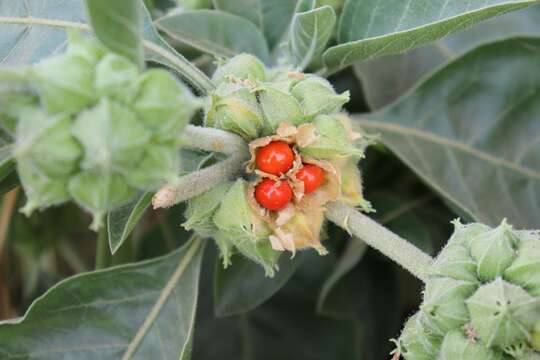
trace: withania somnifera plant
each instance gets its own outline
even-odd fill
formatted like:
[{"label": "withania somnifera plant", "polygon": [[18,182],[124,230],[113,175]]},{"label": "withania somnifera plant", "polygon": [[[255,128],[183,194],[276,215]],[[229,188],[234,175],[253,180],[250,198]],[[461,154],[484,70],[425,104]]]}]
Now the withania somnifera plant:
[{"label": "withania somnifera plant", "polygon": [[72,199],[94,215],[93,230],[99,227],[106,212],[129,200],[139,190],[154,189],[166,182],[173,182],[177,179],[179,165],[178,142],[180,133],[198,108],[203,104],[167,71],[158,69],[142,71],[127,59],[108,51],[95,40],[88,39],[77,33],[70,33],[67,53],[49,58],[32,67],[5,71],[2,76],[18,83],[17,92],[13,97],[3,95],[0,116],[4,127],[10,131],[15,140],[14,155],[19,176],[27,197],[23,212],[29,214],[36,208],[40,209]]},{"label": "withania somnifera plant", "polygon": [[222,129],[238,134],[249,143],[251,158],[245,166],[245,176],[229,183],[224,183],[208,192],[189,201],[184,226],[206,237],[214,237],[220,249],[224,265],[228,266],[232,253],[238,252],[262,265],[269,277],[274,274],[280,253],[286,250],[294,253],[298,249],[313,248],[323,255],[326,251],[320,241],[325,206],[329,201],[338,200],[369,210],[369,204],[362,196],[361,180],[357,164],[370,140],[366,136],[352,131],[349,118],[342,111],[342,107],[349,99],[348,92],[337,94],[328,81],[318,76],[278,69],[269,69],[251,55],[239,54],[217,68],[213,78],[218,88],[208,96],[205,115],[205,125]]},{"label": "withania somnifera plant", "polygon": [[435,260],[427,278],[423,302],[418,312],[408,320],[399,339],[397,352],[407,360],[496,360],[512,359],[525,360],[540,359],[540,233],[536,231],[516,231],[504,221],[494,229],[478,223],[463,225],[456,221],[454,233],[448,243]]}]

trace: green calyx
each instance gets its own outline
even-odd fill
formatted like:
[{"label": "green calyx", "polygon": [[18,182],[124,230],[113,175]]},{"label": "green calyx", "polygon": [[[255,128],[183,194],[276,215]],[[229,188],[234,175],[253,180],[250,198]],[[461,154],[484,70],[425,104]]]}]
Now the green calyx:
[{"label": "green calyx", "polygon": [[3,108],[0,117],[4,127],[14,133],[15,141],[14,153],[20,178],[28,199],[23,211],[29,215],[34,209],[40,209],[72,199],[94,215],[93,229],[98,229],[105,213],[126,202],[140,190],[154,189],[166,182],[176,182],[179,166],[178,144],[182,130],[202,104],[189,90],[166,71],[155,69],[142,72],[126,58],[109,52],[95,40],[86,38],[78,33],[70,33],[67,53],[49,58],[30,68],[1,72],[0,82],[18,82],[17,92],[10,95],[18,101],[2,102]]},{"label": "green calyx", "polygon": [[[540,234],[536,231],[517,231],[504,221],[501,225],[493,229],[481,224],[463,225],[455,221],[455,231],[447,245],[436,258],[427,279],[423,302],[418,313],[408,321],[399,339],[397,351],[407,360],[428,359],[472,359],[476,360],[507,359],[540,359],[540,298],[538,288],[540,275]],[[433,345],[426,348],[425,344]]]},{"label": "green calyx", "polygon": [[[218,67],[213,77],[214,82],[219,86],[209,97],[206,111],[205,122],[206,126],[219,128],[237,133],[247,141],[253,140],[259,137],[273,135],[281,124],[286,123],[296,126],[316,122],[317,115],[332,115],[340,113],[344,104],[349,101],[349,93],[337,94],[328,81],[317,76],[288,71],[284,69],[268,69],[255,57],[245,54],[239,54]],[[340,138],[333,135],[333,145],[337,145],[338,152],[343,152],[349,141],[346,135]],[[332,117],[332,122],[339,126],[338,121]],[[327,136],[322,131],[321,136]]]}]

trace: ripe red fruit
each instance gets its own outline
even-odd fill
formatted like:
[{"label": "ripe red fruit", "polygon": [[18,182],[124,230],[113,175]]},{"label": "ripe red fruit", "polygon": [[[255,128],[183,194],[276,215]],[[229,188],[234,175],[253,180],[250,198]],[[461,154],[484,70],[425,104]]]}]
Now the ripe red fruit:
[{"label": "ripe red fruit", "polygon": [[276,211],[280,210],[286,207],[288,203],[292,200],[293,194],[292,188],[287,181],[277,181],[270,179],[263,179],[255,188],[255,197],[258,203],[263,207],[269,210]]},{"label": "ripe red fruit", "polygon": [[292,168],[294,160],[294,153],[290,146],[285,141],[274,141],[263,147],[259,150],[256,156],[256,164],[258,169],[269,174],[278,175],[285,173]]},{"label": "ripe red fruit", "polygon": [[303,164],[303,168],[300,168],[296,174],[296,178],[304,183],[304,193],[307,194],[311,193],[318,189],[324,182],[324,171],[319,166],[311,164]]}]

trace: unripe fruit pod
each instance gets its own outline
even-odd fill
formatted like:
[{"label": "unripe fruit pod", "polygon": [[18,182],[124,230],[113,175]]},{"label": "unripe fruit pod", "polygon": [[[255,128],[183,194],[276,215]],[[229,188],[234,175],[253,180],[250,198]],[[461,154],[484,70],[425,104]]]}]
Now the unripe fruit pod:
[{"label": "unripe fruit pod", "polygon": [[363,193],[362,179],[360,171],[357,164],[358,158],[346,159],[344,163],[340,168],[341,176],[341,194],[340,201],[354,207],[359,206],[365,211],[371,211],[373,210],[370,203],[364,198]]},{"label": "unripe fruit pod", "polygon": [[424,294],[424,300],[421,309],[422,314],[421,319],[425,326],[436,334],[443,335],[447,332],[453,329],[463,325],[469,320],[467,308],[465,302],[468,297],[475,291],[476,285],[469,282],[461,281],[448,278],[433,278],[426,284],[426,288]]},{"label": "unripe fruit pod", "polygon": [[21,113],[17,126],[14,154],[20,179],[25,189],[27,197],[27,203],[22,211],[29,216],[35,208],[41,208],[60,203],[68,199],[67,183],[70,175],[76,168],[82,152],[80,146],[70,133],[71,118],[67,115],[59,115],[49,116],[39,109],[35,108],[30,108]]},{"label": "unripe fruit pod", "polygon": [[497,346],[503,348],[530,339],[530,333],[533,329],[535,323],[540,320],[540,301],[535,299],[520,287],[498,278],[492,282],[481,286],[466,302],[470,315],[472,325],[486,346],[491,347]]},{"label": "unripe fruit pod", "polygon": [[205,126],[214,127],[233,132],[243,137],[244,139],[249,140],[257,137],[263,126],[263,116],[254,93],[247,89],[233,85],[224,85],[211,97],[211,102],[205,116]]},{"label": "unripe fruit pod", "polygon": [[275,88],[269,85],[267,85],[258,89],[258,99],[264,118],[263,135],[271,135],[275,133],[280,124],[284,123],[288,123],[295,126],[305,122],[302,109],[298,101],[291,95]]},{"label": "unripe fruit pod", "polygon": [[419,320],[420,313],[417,313],[408,319],[400,337],[398,344],[398,348],[399,354],[407,360],[431,360],[435,358],[439,350],[441,342],[441,338],[430,333]]},{"label": "unripe fruit pod", "polygon": [[251,55],[243,53],[235,56],[228,60],[226,63],[219,66],[213,75],[212,80],[218,85],[229,81],[229,77],[232,76],[239,80],[247,80],[253,82],[263,82],[266,78],[264,64],[257,58]]},{"label": "unripe fruit pod", "polygon": [[118,100],[124,101],[128,104],[132,102],[137,90],[136,82],[139,74],[138,67],[127,59],[121,56],[114,54],[107,54],[99,61],[95,69],[95,74],[94,87],[98,94],[102,96],[111,96]]},{"label": "unripe fruit pod", "polygon": [[487,232],[491,230],[491,228],[481,223],[461,224],[459,220],[457,219],[452,222],[454,226],[454,231],[448,242],[453,244],[456,243],[464,246],[468,248],[470,247],[471,241],[479,235]]},{"label": "unripe fruit pod", "polygon": [[350,98],[348,90],[342,94],[336,94],[330,83],[326,80],[319,77],[311,76],[299,82],[292,88],[291,93],[300,103],[306,116],[311,118],[320,114],[332,114],[340,111],[343,105],[349,101]]},{"label": "unripe fruit pod", "polygon": [[300,147],[300,153],[305,156],[309,156],[320,159],[339,160],[351,156],[362,156],[363,151],[355,147],[350,140],[347,130],[339,119],[326,115],[318,115],[313,122],[317,139],[314,143],[306,147]]},{"label": "unripe fruit pod", "polygon": [[471,241],[470,250],[473,257],[478,263],[478,275],[481,280],[487,281],[492,280],[504,272],[512,263],[516,255],[515,247],[518,245],[519,240],[513,232],[511,227],[503,220],[503,223],[494,229],[474,237]]},{"label": "unripe fruit pod", "polygon": [[479,281],[476,275],[477,266],[475,261],[471,256],[467,247],[459,243],[449,242],[442,252],[436,259],[430,271],[431,276],[446,277],[467,282],[476,283]]},{"label": "unripe fruit pod", "polygon": [[212,235],[216,232],[217,228],[212,219],[215,213],[221,204],[225,195],[234,183],[226,181],[206,192],[190,200],[189,200],[185,215],[186,221],[181,225],[187,230],[195,230],[200,235],[204,237],[208,237]]},{"label": "unripe fruit pod", "polygon": [[503,360],[503,356],[501,352],[489,349],[483,346],[479,343],[467,338],[460,330],[455,330],[448,333],[444,338],[439,355],[438,355],[437,360]]},{"label": "unripe fruit pod", "polygon": [[156,141],[171,141],[178,142],[181,132],[198,109],[202,107],[202,102],[191,94],[189,89],[176,80],[169,72],[161,69],[151,69],[144,73],[140,78],[138,82],[138,92],[133,103],[133,108],[139,118],[147,128],[153,131],[152,139]]},{"label": "unripe fruit pod", "polygon": [[505,270],[504,278],[513,283],[520,285],[530,294],[537,297],[540,297],[540,233],[532,231],[534,232],[520,232],[519,236],[521,239],[520,243],[517,249],[517,256],[512,265]]}]

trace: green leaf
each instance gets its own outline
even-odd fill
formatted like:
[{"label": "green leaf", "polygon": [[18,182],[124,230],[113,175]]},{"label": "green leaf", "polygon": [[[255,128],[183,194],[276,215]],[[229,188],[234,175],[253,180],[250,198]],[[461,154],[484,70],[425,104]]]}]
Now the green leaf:
[{"label": "green leaf", "polygon": [[94,32],[99,40],[109,49],[131,60],[141,68],[144,66],[144,58],[141,37],[141,25],[142,21],[140,1],[126,0],[117,0],[113,1],[105,0],[85,0],[88,16]]},{"label": "green leaf", "polygon": [[463,29],[476,23],[507,12],[520,9],[538,2],[537,0],[471,0],[466,2],[443,0],[393,0],[387,1],[369,0],[365,1],[347,0],[343,10],[338,33],[339,45],[330,48],[325,52],[324,57],[327,68],[331,72],[349,65],[358,60],[364,60],[380,56],[399,53],[438,39]]},{"label": "green leaf", "polygon": [[336,14],[331,6],[324,6],[312,10],[295,14],[292,23],[291,32],[289,36],[289,50],[294,64],[300,71],[306,68],[312,63],[320,58],[332,34],[336,20]]},{"label": "green leaf", "polygon": [[375,110],[389,104],[403,94],[410,88],[422,77],[439,65],[462,54],[466,51],[479,44],[506,38],[512,35],[535,34],[540,33],[540,6],[532,6],[527,8],[477,24],[466,30],[441,39],[434,43],[419,47],[405,53],[386,56],[366,61],[357,62],[354,66],[355,75],[361,80],[366,99],[371,109]]},{"label": "green leaf", "polygon": [[253,23],[240,17],[225,12],[206,10],[194,10],[170,14],[155,21],[158,28],[174,39],[192,46],[202,51],[218,56],[231,57],[237,54],[245,52],[252,54],[258,57],[263,61],[267,61],[269,56],[267,43],[261,32]]},{"label": "green leaf", "polygon": [[218,317],[237,315],[248,312],[259,306],[275,294],[280,288],[284,286],[300,264],[302,260],[302,254],[300,254],[291,260],[288,256],[281,256],[278,264],[279,270],[273,278],[267,277],[260,265],[242,256],[237,256],[232,260],[232,264],[226,269],[223,268],[221,259],[217,259],[214,277],[214,311]]},{"label": "green leaf", "polygon": [[152,199],[153,193],[149,192],[139,192],[130,202],[108,213],[107,221],[109,242],[111,253],[115,254],[117,250],[121,247],[124,241],[126,240],[137,224],[150,204]]},{"label": "green leaf", "polygon": [[264,29],[264,15],[262,11],[262,5],[260,0],[214,0],[214,7],[219,10],[244,18],[250,21],[254,24],[260,29]]},{"label": "green leaf", "polygon": [[[17,66],[36,63],[47,57],[64,51],[67,38],[66,29],[72,29],[89,30],[86,20],[84,5],[82,0],[27,0],[23,2],[15,1],[4,2],[0,10],[0,28],[4,32],[0,39],[0,65]],[[167,44],[158,34],[152,23],[148,10],[144,9],[143,14],[143,27],[144,45],[148,60],[157,62],[175,70],[203,94],[214,88],[211,82],[204,74]]]},{"label": "green leaf", "polygon": [[18,320],[0,323],[0,357],[5,360],[23,358],[56,359],[146,359],[158,357],[165,359],[187,359],[191,350],[201,261],[203,252],[203,241],[196,238],[178,250],[166,256],[152,260],[79,275],[63,281],[49,290],[31,305],[25,316]]},{"label": "green leaf", "polygon": [[540,38],[518,37],[485,45],[466,54],[435,73],[393,105],[365,117],[356,117],[355,123],[366,131],[380,133],[384,143],[427,183],[448,200],[478,221],[491,225],[497,224],[505,217],[518,228],[538,228],[540,224],[540,148],[538,140],[540,107],[538,92],[540,85],[540,74],[537,70],[540,66]]}]

